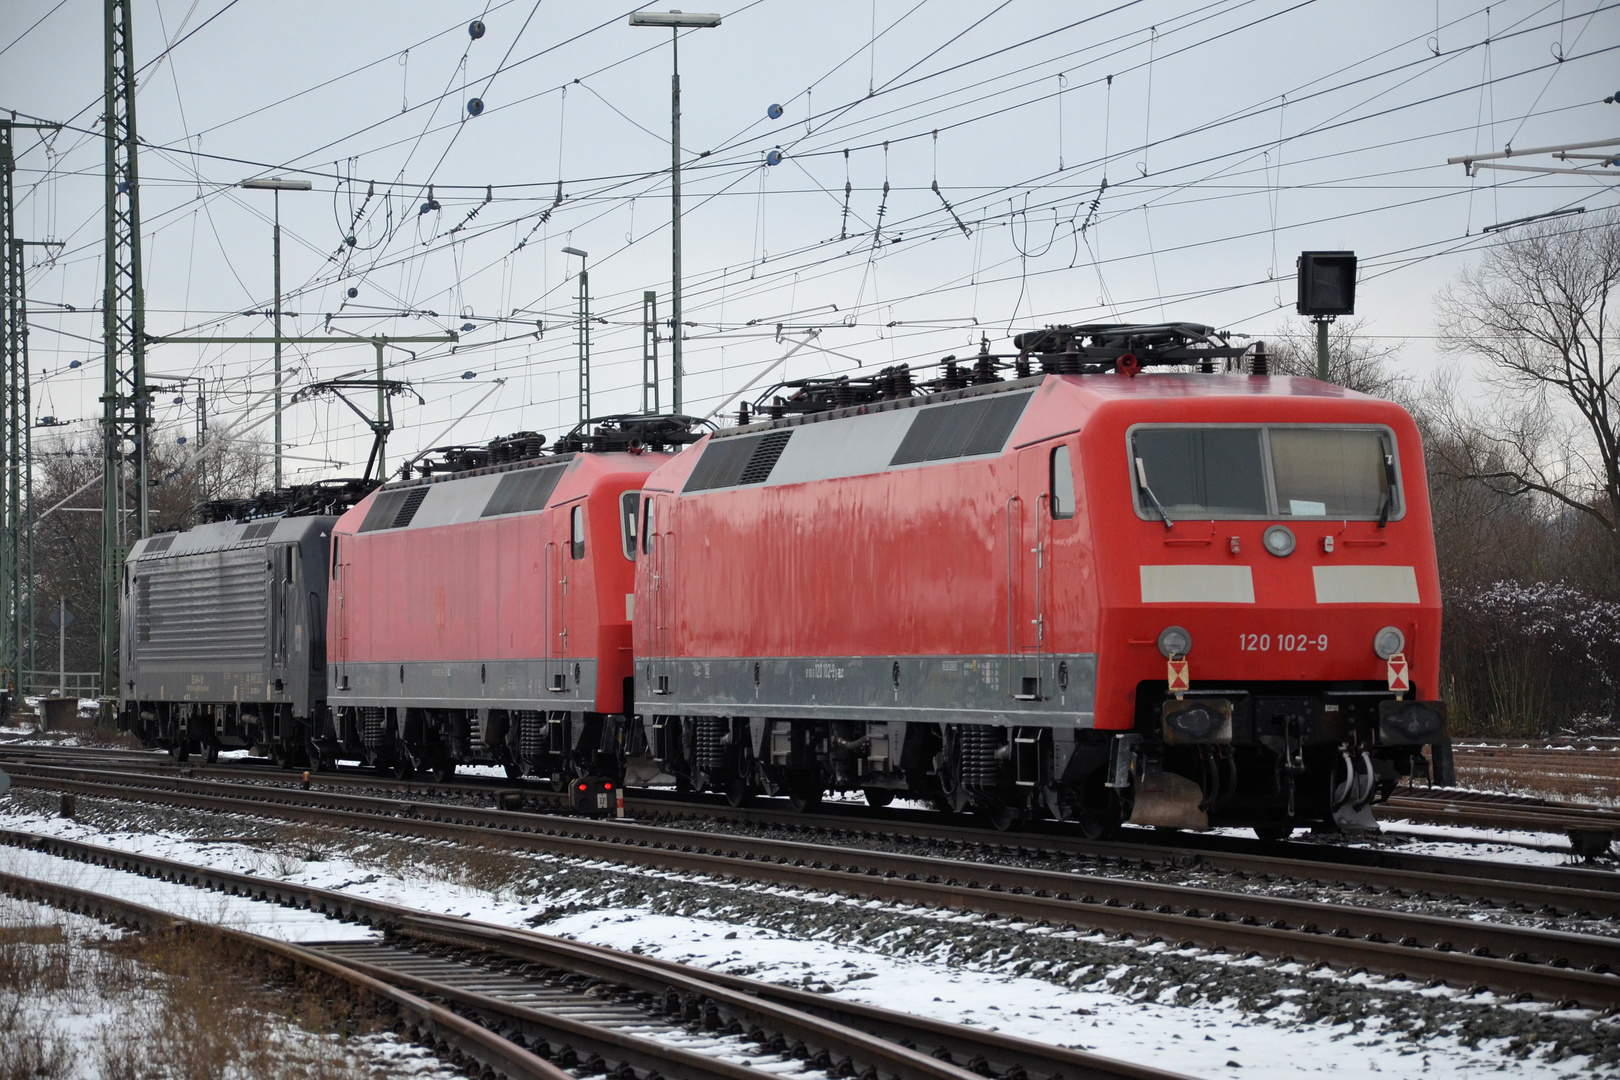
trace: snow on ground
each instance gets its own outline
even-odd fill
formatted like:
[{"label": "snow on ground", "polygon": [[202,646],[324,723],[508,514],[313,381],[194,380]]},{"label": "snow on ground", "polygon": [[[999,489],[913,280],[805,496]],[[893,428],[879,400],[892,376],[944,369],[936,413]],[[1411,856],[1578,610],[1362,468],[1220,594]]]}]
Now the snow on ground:
[{"label": "snow on ground", "polygon": [[[130,901],[209,924],[229,927],[288,942],[376,940],[382,935],[357,924],[347,924],[315,913],[192,887],[13,847],[0,847],[0,871],[86,890],[104,896]],[[193,856],[186,862],[201,862]]]},{"label": "snow on ground", "polygon": [[[1399,848],[1402,852],[1482,859],[1507,863],[1545,866],[1562,866],[1577,861],[1563,833],[1486,829],[1423,823],[1393,819],[1380,822],[1384,835],[1411,838]],[[1592,864],[1614,870],[1616,863]]]},{"label": "snow on ground", "polygon": [[[0,947],[7,969],[0,986],[0,1015],[5,1017],[0,1049],[0,1076],[30,1076],[36,1079],[115,1080],[120,1077],[214,1075],[226,1080],[365,1080],[379,1076],[453,1080],[463,1075],[423,1049],[382,1030],[342,1039],[304,1026],[286,1016],[257,1011],[232,993],[217,998],[225,974],[216,969],[206,972],[201,987],[160,943],[148,943],[160,955],[146,956],[140,948],[114,951],[112,943],[126,938],[122,931],[91,918],[10,897],[0,897]],[[147,964],[152,959],[169,961],[167,971]]]},{"label": "snow on ground", "polygon": [[[536,858],[536,874],[520,886],[532,899],[517,899],[518,881],[496,895],[440,880],[386,874],[325,851],[307,861],[276,856],[247,844],[137,832],[106,833],[71,820],[21,812],[0,817],[4,826],[225,869],[260,874],[512,927],[528,928],[875,1004],[1095,1052],[1202,1077],[1364,1076],[1372,1073],[1468,1079],[1507,1070],[1520,1077],[1571,1078],[1592,1075],[1585,1058],[1573,1057],[1557,1063],[1508,1055],[1508,1036],[1470,1048],[1451,1038],[1386,1031],[1376,1017],[1358,1031],[1347,1023],[1294,1024],[1287,1004],[1263,1014],[1248,1014],[1234,1002],[1176,1004],[1174,987],[1147,1003],[1105,990],[1102,976],[1087,987],[938,962],[925,955],[894,955],[840,941],[797,938],[765,928],[623,907],[574,910],[580,897],[564,884],[550,882],[547,863]],[[154,906],[178,903],[191,911],[225,904],[226,898],[123,874],[131,896]],[[251,901],[231,901],[249,908],[271,908],[267,920],[234,906],[219,909],[249,925],[274,925],[296,913]],[[975,915],[939,915],[968,931],[981,921]],[[19,866],[17,849],[0,848],[0,866]],[[353,934],[354,928],[331,922],[321,935]],[[69,862],[74,872],[86,875],[107,873]],[[1519,1006],[1500,1005],[1505,1026]],[[1267,965],[1269,961],[1230,959],[1233,965]],[[1163,944],[1139,947],[1146,951],[1168,951]]]},{"label": "snow on ground", "polygon": [[[1354,835],[1331,838],[1332,846],[1396,851],[1406,853],[1484,860],[1512,864],[1542,866],[1565,866],[1579,862],[1569,848],[1568,839],[1559,833],[1501,830],[1412,822],[1402,819],[1379,819],[1379,832],[1361,837]],[[1212,829],[1211,834],[1235,837],[1247,841],[1254,839],[1252,830],[1233,828]],[[1583,865],[1601,869],[1620,870],[1620,863],[1610,861]],[[1295,837],[1296,842],[1310,842],[1309,834],[1299,833]],[[1121,840],[1131,839],[1129,830],[1121,834]]]}]

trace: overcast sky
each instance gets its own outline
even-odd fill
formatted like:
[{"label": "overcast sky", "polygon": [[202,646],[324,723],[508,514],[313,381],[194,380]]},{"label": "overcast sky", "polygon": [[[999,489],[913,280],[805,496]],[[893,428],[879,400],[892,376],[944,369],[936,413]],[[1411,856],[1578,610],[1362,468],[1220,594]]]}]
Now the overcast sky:
[{"label": "overcast sky", "polygon": [[[1294,257],[1303,249],[1354,249],[1362,260],[1357,308],[1371,333],[1408,341],[1402,360],[1420,378],[1435,371],[1432,296],[1493,242],[1487,226],[1562,209],[1615,206],[1615,170],[1602,177],[1466,171],[1448,156],[1620,136],[1620,107],[1601,100],[1620,89],[1620,3],[1615,0],[1115,0],[757,0],[718,8],[724,24],[682,36],[687,412],[707,413],[800,340],[809,342],[766,381],[929,361],[1048,322],[1187,320],[1265,338],[1294,318]],[[419,335],[471,326],[458,345],[389,350],[390,376],[409,380],[426,404],[401,398],[392,462],[434,442],[477,442],[518,429],[562,433],[576,418],[575,246],[589,252],[595,414],[639,409],[644,290],[669,314],[670,32],[627,26],[628,4],[481,0],[135,0],[134,9],[147,326],[152,334],[268,335],[272,302],[271,194],[234,186],[250,176],[304,177],[315,190],[281,195],[286,332]],[[102,5],[94,0],[6,0],[0,4],[0,107],[68,125],[49,139],[18,132],[18,233],[64,244],[54,258],[30,248],[30,340],[35,410],[91,431],[101,391]],[[153,345],[149,372],[205,377],[214,425],[268,416],[270,347]],[[287,409],[288,472],[294,479],[359,472],[370,438],[343,405],[326,400]],[[369,367],[370,347],[287,348],[288,389]],[[166,439],[190,431],[195,383],[184,406],[159,395]]]}]

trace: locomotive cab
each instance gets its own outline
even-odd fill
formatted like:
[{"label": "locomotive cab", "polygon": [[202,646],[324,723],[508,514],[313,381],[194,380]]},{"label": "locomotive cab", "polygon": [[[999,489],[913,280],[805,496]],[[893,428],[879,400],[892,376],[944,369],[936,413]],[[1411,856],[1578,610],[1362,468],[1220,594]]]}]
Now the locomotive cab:
[{"label": "locomotive cab", "polygon": [[1444,705],[1437,700],[1439,601],[1417,432],[1402,409],[1307,380],[1267,379],[1264,397],[1243,395],[1191,412],[1178,403],[1148,400],[1091,430],[1109,482],[1129,543],[1102,549],[1114,602],[1105,608],[1103,641],[1119,660],[1107,665],[1099,689],[1120,716],[1129,702],[1130,731],[1112,736],[1106,782],[1133,823],[1180,827],[1249,825],[1264,835],[1284,835],[1297,822],[1371,828],[1370,805],[1387,797],[1403,777],[1451,781]]}]

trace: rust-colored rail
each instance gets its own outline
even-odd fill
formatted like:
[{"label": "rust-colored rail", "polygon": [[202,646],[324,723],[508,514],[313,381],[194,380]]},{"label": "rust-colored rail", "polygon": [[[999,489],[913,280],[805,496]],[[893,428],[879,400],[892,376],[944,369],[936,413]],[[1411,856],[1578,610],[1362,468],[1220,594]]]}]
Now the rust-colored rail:
[{"label": "rust-colored rail", "polygon": [[[1186,1080],[1177,1073],[851,1002],[831,1002],[818,995],[523,930],[415,910],[383,901],[16,830],[0,830],[0,843],[194,886],[303,908],[385,929],[393,940],[477,950],[506,961],[537,965],[653,998],[663,1012],[691,1016],[710,1029],[761,1033],[760,1040],[805,1044],[807,1057],[823,1053],[831,1060],[845,1058],[909,1080],[967,1080],[986,1067],[995,1075],[1061,1076],[1083,1080]],[[567,1018],[512,1013],[506,1003],[382,966],[349,959],[343,963],[367,976],[427,997],[447,999],[499,1022],[504,1017],[550,1028],[552,1042],[561,1039],[611,1061],[610,1049],[644,1072],[652,1062],[644,1042],[559,1021]],[[695,1061],[666,1057],[663,1067],[685,1076],[713,1065],[714,1059],[694,1054]],[[730,1065],[738,1079],[759,1076],[758,1070]],[[970,1062],[974,1071],[964,1072],[956,1062]]]},{"label": "rust-colored rail", "polygon": [[712,834],[605,821],[557,818],[460,806],[177,778],[29,767],[18,769],[18,784],[343,827],[360,827],[441,840],[474,842],[842,894],[1058,923],[1101,931],[1393,974],[1417,973],[1451,983],[1604,1007],[1620,1004],[1620,941],[1604,937],[1190,887]]}]

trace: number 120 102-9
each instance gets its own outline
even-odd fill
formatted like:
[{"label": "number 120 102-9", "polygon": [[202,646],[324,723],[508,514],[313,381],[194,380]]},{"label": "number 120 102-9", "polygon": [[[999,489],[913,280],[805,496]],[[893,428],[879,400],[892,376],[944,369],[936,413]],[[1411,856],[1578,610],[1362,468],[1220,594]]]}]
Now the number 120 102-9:
[{"label": "number 120 102-9", "polygon": [[1328,648],[1328,635],[1286,634],[1272,635],[1266,634],[1240,633],[1240,651],[1272,651],[1274,645],[1277,651],[1296,652],[1306,652],[1311,650],[1324,651]]}]

